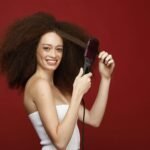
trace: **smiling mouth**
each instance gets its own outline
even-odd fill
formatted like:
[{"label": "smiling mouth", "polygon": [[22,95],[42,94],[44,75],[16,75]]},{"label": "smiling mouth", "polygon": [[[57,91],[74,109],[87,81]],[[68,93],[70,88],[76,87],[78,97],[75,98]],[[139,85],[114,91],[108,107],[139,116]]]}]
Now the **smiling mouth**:
[{"label": "smiling mouth", "polygon": [[57,60],[48,59],[46,60],[48,64],[49,65],[56,65],[57,64]]}]

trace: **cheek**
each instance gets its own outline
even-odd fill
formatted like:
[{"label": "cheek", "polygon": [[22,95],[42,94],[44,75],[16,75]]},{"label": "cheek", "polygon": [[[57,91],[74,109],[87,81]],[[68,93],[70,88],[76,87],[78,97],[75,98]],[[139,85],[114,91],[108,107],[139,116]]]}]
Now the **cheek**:
[{"label": "cheek", "polygon": [[37,62],[40,63],[44,57],[46,55],[41,51],[37,51],[36,56]]},{"label": "cheek", "polygon": [[43,57],[47,54],[43,51],[38,51],[37,53],[38,57],[42,58]]}]

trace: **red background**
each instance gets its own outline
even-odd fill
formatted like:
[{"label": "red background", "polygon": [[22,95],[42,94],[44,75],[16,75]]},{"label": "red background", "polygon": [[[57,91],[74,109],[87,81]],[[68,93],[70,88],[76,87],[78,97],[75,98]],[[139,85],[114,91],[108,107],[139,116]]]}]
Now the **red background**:
[{"label": "red background", "polygon": [[[150,150],[150,116],[149,118],[150,111],[150,100],[149,83],[150,69],[149,64],[150,37],[149,39],[150,31],[150,6],[146,0],[67,0],[30,0],[26,1],[16,0],[11,1],[5,0],[1,0],[0,5],[0,33],[1,37],[5,32],[4,32],[8,25],[18,18],[31,14],[37,11],[44,11],[52,13],[59,19],[70,21],[78,24],[97,37],[98,37],[101,43],[101,49],[104,49],[113,55],[116,62],[116,67],[113,76],[109,96],[109,100],[104,118],[100,127],[95,129],[91,127],[87,126],[85,130],[85,150],[95,150],[99,149],[104,150]],[[4,76],[0,74],[0,149],[5,150],[13,149],[14,150],[27,150],[40,149],[39,141],[27,117],[23,107],[23,102],[21,94],[14,90],[10,90],[8,87]],[[90,99],[96,95],[97,80],[99,80],[99,76],[95,75],[92,88],[87,97],[87,106],[90,107],[93,101]]]}]

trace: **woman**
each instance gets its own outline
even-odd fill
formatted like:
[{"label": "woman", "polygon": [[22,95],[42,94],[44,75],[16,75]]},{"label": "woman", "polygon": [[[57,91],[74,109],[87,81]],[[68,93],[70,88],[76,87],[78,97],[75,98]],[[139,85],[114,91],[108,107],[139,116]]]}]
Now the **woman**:
[{"label": "woman", "polygon": [[[84,74],[82,66],[84,62],[84,48],[75,43],[64,35],[63,33],[70,35],[86,43],[90,36],[78,27],[70,23],[57,21],[55,18],[45,13],[37,13],[18,21],[12,26],[10,28],[0,50],[0,63],[1,71],[6,74],[10,87],[15,88],[22,88],[24,95],[24,105],[31,121],[41,141],[42,149],[43,150],[61,149],[74,150],[80,149],[80,137],[77,122],[78,119],[82,121],[84,110],[81,101],[84,95],[89,89],[91,86],[91,82],[92,72]],[[100,125],[105,109],[107,101],[111,77],[115,64],[111,55],[104,51],[99,53],[99,70],[101,77],[101,81],[96,99],[91,109],[92,110],[85,109],[85,118],[84,122],[92,126],[97,127]]]}]

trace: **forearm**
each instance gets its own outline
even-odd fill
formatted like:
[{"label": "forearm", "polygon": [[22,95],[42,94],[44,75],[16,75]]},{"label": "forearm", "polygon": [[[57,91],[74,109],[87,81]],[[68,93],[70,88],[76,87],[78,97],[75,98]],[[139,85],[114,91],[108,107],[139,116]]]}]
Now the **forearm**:
[{"label": "forearm", "polygon": [[111,79],[112,78],[102,78],[101,81],[96,99],[90,111],[90,118],[95,125],[95,126],[99,126],[101,122],[104,115],[104,113],[105,111],[108,98],[109,90]]},{"label": "forearm", "polygon": [[57,131],[57,138],[58,136],[57,140],[56,145],[58,144],[58,146],[63,147],[65,148],[68,144],[72,136],[78,117],[78,114],[80,103],[82,96],[76,95],[78,94],[73,94],[72,97],[71,102],[68,109],[67,113],[65,117],[62,121],[58,126]]},{"label": "forearm", "polygon": [[79,73],[75,79],[73,86],[73,91],[71,100],[69,108],[67,113],[65,117],[61,123],[57,126],[57,139],[59,139],[59,144],[60,142],[63,146],[64,147],[66,146],[71,138],[73,132],[78,118],[79,109],[81,100],[83,96],[89,89],[91,85],[90,78],[93,75],[90,73],[83,75],[83,69],[81,68]]}]

